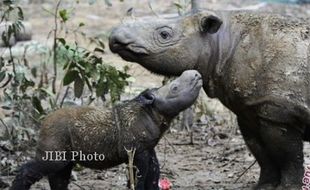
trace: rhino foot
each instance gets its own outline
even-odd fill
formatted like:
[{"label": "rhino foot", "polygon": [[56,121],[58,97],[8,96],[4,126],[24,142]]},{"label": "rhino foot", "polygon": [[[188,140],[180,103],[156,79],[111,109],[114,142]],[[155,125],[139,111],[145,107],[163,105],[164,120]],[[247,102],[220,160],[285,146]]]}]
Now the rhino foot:
[{"label": "rhino foot", "polygon": [[300,185],[291,185],[285,184],[287,185],[281,185],[276,188],[276,190],[301,190],[302,189]]},{"label": "rhino foot", "polygon": [[263,184],[259,185],[258,184],[255,188],[254,186],[254,190],[276,190],[276,186],[273,184]]}]

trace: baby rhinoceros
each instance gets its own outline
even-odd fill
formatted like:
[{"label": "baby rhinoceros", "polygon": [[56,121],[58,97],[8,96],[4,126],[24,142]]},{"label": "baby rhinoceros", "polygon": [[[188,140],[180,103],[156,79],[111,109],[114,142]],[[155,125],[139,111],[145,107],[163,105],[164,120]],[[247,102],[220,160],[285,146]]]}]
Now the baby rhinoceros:
[{"label": "baby rhinoceros", "polygon": [[171,119],[185,109],[192,105],[196,99],[202,86],[202,82],[201,75],[196,71],[190,70],[182,73],[182,75],[170,83],[158,88],[146,90],[132,100],[125,101],[115,106],[111,109],[85,106],[86,107],[73,107],[60,109],[48,115],[43,123],[40,133],[35,159],[23,165],[19,171],[11,187],[12,190],[22,190],[29,189],[32,184],[39,180],[44,176],[48,176],[49,183],[52,190],[62,190],[68,188],[71,171],[76,162],[86,167],[97,169],[106,169],[127,162],[128,158],[126,149],[136,148],[134,163],[138,170],[138,181],[135,189],[144,190],[149,190],[158,189],[159,171],[159,164],[154,149],[164,132],[168,129]]}]

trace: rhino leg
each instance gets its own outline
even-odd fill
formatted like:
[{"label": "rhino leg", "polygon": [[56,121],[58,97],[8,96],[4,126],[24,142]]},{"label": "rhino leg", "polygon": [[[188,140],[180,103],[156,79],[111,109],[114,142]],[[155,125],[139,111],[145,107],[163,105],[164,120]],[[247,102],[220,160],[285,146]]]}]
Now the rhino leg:
[{"label": "rhino leg", "polygon": [[286,125],[261,119],[259,123],[260,125],[260,134],[263,142],[274,164],[279,170],[281,174],[281,183],[277,189],[287,189],[294,190],[301,189],[302,183],[302,178],[304,174],[303,161],[303,145],[302,136],[301,132],[297,130],[294,126]]},{"label": "rhino leg", "polygon": [[31,185],[40,180],[43,176],[60,171],[68,165],[68,162],[49,162],[33,160],[23,165],[22,166],[19,170],[17,175],[14,180],[10,189],[11,190],[26,190],[30,189]]},{"label": "rhino leg", "polygon": [[26,190],[30,189],[31,185],[40,180],[43,176],[43,175],[40,170],[41,166],[39,165],[41,164],[36,161],[31,161],[27,163],[23,165],[22,165],[18,172],[18,173],[15,178],[10,189],[11,190]]},{"label": "rhino leg", "polygon": [[136,190],[159,190],[158,184],[159,176],[159,164],[157,159],[156,154],[154,149],[150,150],[147,150],[140,153],[136,154],[134,160],[134,164],[137,168],[138,169],[137,178]]},{"label": "rhino leg", "polygon": [[66,190],[68,189],[68,185],[70,182],[71,172],[73,167],[73,163],[70,163],[62,169],[56,172],[57,173],[53,173],[49,175],[48,174],[49,185],[50,183],[51,190]]},{"label": "rhino leg", "polygon": [[148,172],[145,184],[145,189],[150,190],[158,190],[159,188],[158,184],[160,175],[160,170],[159,163],[157,158],[156,153],[154,149],[153,149],[149,152],[150,154],[149,165]]},{"label": "rhino leg", "polygon": [[258,127],[256,126],[249,126],[247,120],[246,120],[242,118],[238,117],[238,123],[243,137],[246,143],[246,144],[256,159],[261,169],[259,180],[259,181],[255,189],[260,190],[265,190],[274,189],[280,182],[280,172],[277,167],[273,164],[272,160],[268,154],[258,134],[259,134]]}]

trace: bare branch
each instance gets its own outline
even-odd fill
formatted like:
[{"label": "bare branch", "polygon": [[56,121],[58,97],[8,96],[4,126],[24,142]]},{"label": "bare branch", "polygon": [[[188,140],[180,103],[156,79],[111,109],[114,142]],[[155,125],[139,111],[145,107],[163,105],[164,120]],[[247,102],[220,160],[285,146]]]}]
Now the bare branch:
[{"label": "bare branch", "polygon": [[56,88],[57,72],[57,32],[58,28],[57,17],[58,19],[57,15],[61,1],[62,0],[58,0],[58,1],[56,5],[54,17],[55,26],[54,33],[54,37],[53,41],[54,39],[53,46],[53,64],[54,74],[52,82],[52,91],[55,95],[56,93]]}]

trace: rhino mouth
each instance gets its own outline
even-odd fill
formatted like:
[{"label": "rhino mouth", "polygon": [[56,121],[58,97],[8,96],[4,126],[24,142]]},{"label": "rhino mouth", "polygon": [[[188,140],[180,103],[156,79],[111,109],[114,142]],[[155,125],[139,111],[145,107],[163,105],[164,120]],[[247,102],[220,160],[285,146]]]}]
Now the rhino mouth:
[{"label": "rhino mouth", "polygon": [[201,77],[197,79],[192,88],[192,90],[199,88],[201,88],[203,83],[202,78]]},{"label": "rhino mouth", "polygon": [[113,53],[117,53],[122,57],[126,59],[127,58],[131,59],[138,56],[144,56],[149,55],[149,51],[144,47],[140,45],[132,43],[126,44],[115,43],[111,45],[111,48],[110,48]]}]

